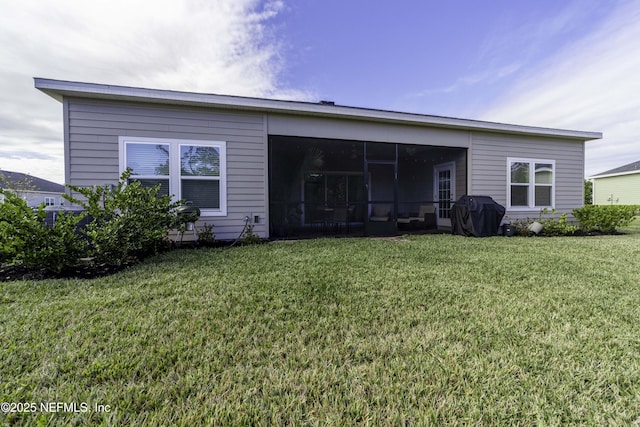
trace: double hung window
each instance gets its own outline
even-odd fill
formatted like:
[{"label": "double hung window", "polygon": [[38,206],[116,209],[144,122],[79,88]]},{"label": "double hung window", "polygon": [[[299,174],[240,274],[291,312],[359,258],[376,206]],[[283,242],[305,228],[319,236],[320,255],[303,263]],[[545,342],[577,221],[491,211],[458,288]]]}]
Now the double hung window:
[{"label": "double hung window", "polygon": [[551,160],[508,158],[507,163],[508,189],[507,187],[509,207],[515,209],[532,209],[553,208],[555,203],[555,161]]},{"label": "double hung window", "polygon": [[171,195],[177,200],[184,200],[200,208],[203,215],[226,216],[226,143],[219,141],[205,141],[126,137],[120,137],[120,169],[132,168],[131,180],[139,180],[144,187],[160,185],[160,194]]}]

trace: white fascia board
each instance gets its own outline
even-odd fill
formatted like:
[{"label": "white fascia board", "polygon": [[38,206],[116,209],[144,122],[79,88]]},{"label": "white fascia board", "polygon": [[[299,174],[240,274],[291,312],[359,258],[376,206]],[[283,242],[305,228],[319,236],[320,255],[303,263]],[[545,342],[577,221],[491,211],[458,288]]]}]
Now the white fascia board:
[{"label": "white fascia board", "polygon": [[184,105],[203,106],[250,111],[303,115],[310,115],[359,120],[400,123],[477,131],[487,131],[514,134],[523,134],[550,137],[568,138],[584,141],[603,138],[601,133],[527,126],[409,113],[316,103],[210,94],[153,89],[75,82],[38,78],[34,78],[36,88],[60,101],[66,96],[77,97]]},{"label": "white fascia board", "polygon": [[594,179],[605,178],[621,176],[637,174],[640,174],[640,170],[635,170],[633,171],[629,171],[617,173],[598,175],[594,175],[587,178],[589,179]]}]

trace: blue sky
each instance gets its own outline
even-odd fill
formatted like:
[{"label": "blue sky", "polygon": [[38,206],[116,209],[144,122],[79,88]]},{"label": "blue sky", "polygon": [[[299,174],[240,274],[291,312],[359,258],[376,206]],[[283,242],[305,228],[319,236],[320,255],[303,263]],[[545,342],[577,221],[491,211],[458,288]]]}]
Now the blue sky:
[{"label": "blue sky", "polygon": [[376,108],[408,110],[428,114],[462,116],[478,116],[484,108],[509,88],[527,67],[533,66],[550,57],[575,40],[585,37],[610,15],[614,1],[579,2],[551,1],[494,1],[488,2],[466,1],[430,1],[410,0],[398,2],[378,1],[302,0],[287,6],[275,21],[286,37],[284,52],[288,61],[288,69],[282,75],[283,81],[292,87],[316,90],[336,102]]},{"label": "blue sky", "polygon": [[62,105],[33,89],[32,76],[69,80],[201,92],[316,101],[331,100],[338,104],[539,126],[604,132],[603,140],[586,144],[586,175],[593,174],[640,159],[640,0],[435,1],[317,0],[157,0],[153,2],[134,0],[61,0],[54,2],[0,0],[0,169],[29,173],[58,182],[63,182]]}]

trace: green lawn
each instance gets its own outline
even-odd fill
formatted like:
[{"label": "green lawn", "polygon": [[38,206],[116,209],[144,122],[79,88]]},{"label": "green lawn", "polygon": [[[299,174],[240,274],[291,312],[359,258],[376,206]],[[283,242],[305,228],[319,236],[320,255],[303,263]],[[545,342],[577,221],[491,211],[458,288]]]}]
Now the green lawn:
[{"label": "green lawn", "polygon": [[[36,413],[0,414],[0,423],[11,425],[314,425],[543,424],[630,425],[640,420],[640,223],[621,236],[554,238],[467,238],[442,234],[396,239],[325,239],[207,250],[172,251],[114,276],[93,280],[60,280],[0,283],[0,402],[36,403]],[[56,411],[44,412],[39,404],[53,404]],[[95,412],[97,405],[109,405],[109,411]],[[67,403],[67,408],[55,408],[55,402]]]}]

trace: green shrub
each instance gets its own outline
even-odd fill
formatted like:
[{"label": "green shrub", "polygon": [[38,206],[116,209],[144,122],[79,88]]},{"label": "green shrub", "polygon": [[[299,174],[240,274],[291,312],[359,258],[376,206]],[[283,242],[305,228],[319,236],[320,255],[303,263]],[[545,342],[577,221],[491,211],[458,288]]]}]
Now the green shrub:
[{"label": "green shrub", "polygon": [[573,214],[578,221],[582,229],[586,232],[590,232],[598,230],[605,233],[614,233],[618,228],[628,226],[633,221],[638,210],[638,206],[620,205],[587,205],[582,208],[573,210]]},{"label": "green shrub", "polygon": [[213,232],[214,225],[205,223],[203,225],[198,233],[198,244],[204,246],[212,246],[216,244],[214,230]]},{"label": "green shrub", "polygon": [[[579,227],[568,222],[566,213],[561,214],[558,218],[554,218],[556,211],[555,209],[549,210],[545,208],[541,212],[540,217],[538,220],[543,226],[543,233],[547,236],[559,236],[572,235],[579,231]],[[545,215],[551,215],[548,217]]]},{"label": "green shrub", "polygon": [[246,245],[250,245],[262,243],[260,237],[253,232],[254,226],[252,225],[247,225],[246,229],[244,233],[242,243]]},{"label": "green shrub", "polygon": [[167,231],[177,225],[175,210],[179,203],[171,203],[171,196],[162,196],[158,194],[160,187],[144,188],[139,181],[130,180],[132,170],[128,169],[121,175],[118,185],[114,188],[99,186],[86,187],[68,186],[74,191],[82,195],[84,199],[79,199],[68,196],[64,198],[85,208],[92,219],[84,232],[89,239],[90,249],[89,254],[96,258],[96,262],[114,265],[120,265],[130,259],[140,259],[148,255],[156,253],[162,248],[168,246]]},{"label": "green shrub", "polygon": [[0,194],[4,194],[4,202],[0,204],[0,262],[10,262],[15,258],[16,254],[22,251],[25,243],[21,233],[16,232],[18,229],[22,229],[22,223],[30,227],[35,220],[33,210],[29,207],[25,201],[11,193],[0,188]]},{"label": "green shrub", "polygon": [[0,204],[0,261],[20,264],[30,267],[44,268],[58,273],[66,268],[76,264],[77,260],[82,254],[85,248],[85,244],[82,238],[76,234],[76,229],[79,221],[83,218],[84,214],[77,215],[72,213],[59,213],[53,226],[49,227],[44,222],[46,214],[43,203],[36,209],[29,207],[26,201],[11,193],[0,190],[5,196],[4,203]]}]

